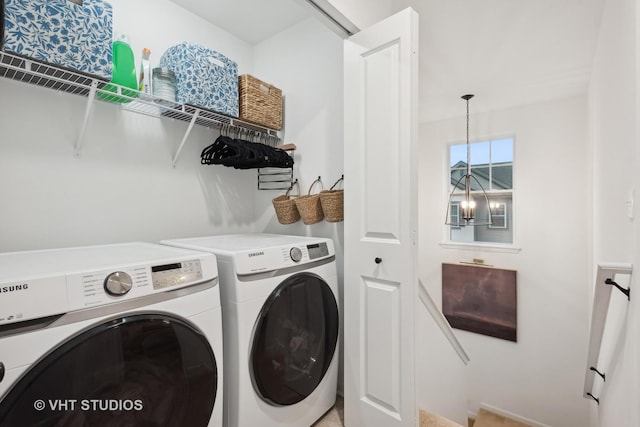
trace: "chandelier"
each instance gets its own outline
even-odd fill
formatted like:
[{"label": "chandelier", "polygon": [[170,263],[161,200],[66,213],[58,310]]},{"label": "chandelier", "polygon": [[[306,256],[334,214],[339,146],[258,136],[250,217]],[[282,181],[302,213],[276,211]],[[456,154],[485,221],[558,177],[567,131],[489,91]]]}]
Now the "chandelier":
[{"label": "chandelier", "polygon": [[[493,225],[492,208],[489,199],[480,181],[472,174],[471,163],[471,149],[469,139],[469,101],[474,95],[468,94],[460,97],[466,101],[466,173],[460,177],[454,185],[449,197],[445,224],[456,226],[472,226]],[[455,222],[452,218],[452,203],[459,203],[459,208]],[[475,181],[479,190],[472,190],[472,185]],[[478,217],[479,209],[486,213]]]}]

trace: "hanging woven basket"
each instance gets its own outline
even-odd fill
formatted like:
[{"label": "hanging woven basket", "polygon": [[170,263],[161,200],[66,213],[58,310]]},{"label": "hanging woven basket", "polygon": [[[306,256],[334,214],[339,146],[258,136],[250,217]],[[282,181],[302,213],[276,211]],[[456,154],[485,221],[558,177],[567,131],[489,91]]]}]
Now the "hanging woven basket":
[{"label": "hanging woven basket", "polygon": [[337,185],[344,180],[344,175],[334,183],[330,190],[324,190],[320,192],[320,200],[325,219],[328,222],[339,222],[344,220],[344,189],[333,190]]},{"label": "hanging woven basket", "polygon": [[295,202],[301,217],[304,224],[308,225],[317,223],[323,220],[324,216],[320,200],[320,194],[311,194],[312,189],[316,183],[319,183],[322,189],[322,183],[319,176],[310,186],[307,195],[303,195],[295,199]]},{"label": "hanging woven basket", "polygon": [[[295,202],[295,199],[299,197],[299,185],[297,179],[296,179],[287,190],[285,194],[274,198],[272,201],[278,220],[282,224],[292,224],[298,221],[301,217]],[[297,189],[297,195],[289,195],[289,194],[295,185]]]}]

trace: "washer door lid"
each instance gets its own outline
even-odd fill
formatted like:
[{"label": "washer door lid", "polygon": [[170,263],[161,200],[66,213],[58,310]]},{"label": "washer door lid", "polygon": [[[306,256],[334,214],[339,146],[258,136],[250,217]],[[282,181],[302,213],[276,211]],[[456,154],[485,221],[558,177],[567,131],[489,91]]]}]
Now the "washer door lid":
[{"label": "washer door lid", "polygon": [[142,425],[185,426],[207,426],[212,414],[217,392],[217,368],[214,354],[205,336],[191,324],[178,318],[164,314],[150,313],[122,317],[95,325],[63,342],[30,368],[13,386],[0,402],[0,426],[52,425],[108,425],[119,426]]},{"label": "washer door lid", "polygon": [[339,324],[339,316],[338,307],[333,293],[327,283],[318,276],[310,273],[300,273],[288,278],[276,288],[264,304],[256,322],[251,350],[251,376],[256,393],[266,402],[278,406],[292,405],[301,401],[311,394],[323,379],[333,358],[337,344]]}]

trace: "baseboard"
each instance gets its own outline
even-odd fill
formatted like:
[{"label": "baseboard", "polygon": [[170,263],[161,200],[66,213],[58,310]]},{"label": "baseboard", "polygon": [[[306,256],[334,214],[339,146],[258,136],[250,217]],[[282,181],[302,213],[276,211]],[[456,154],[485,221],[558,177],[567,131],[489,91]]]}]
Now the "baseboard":
[{"label": "baseboard", "polygon": [[[533,427],[552,427],[548,425],[516,414],[484,403],[480,403],[479,407],[496,414],[504,416],[523,423],[531,425]],[[476,419],[478,414],[470,411],[468,413],[468,418]]]},{"label": "baseboard", "polygon": [[471,419],[475,420],[476,419],[478,415],[477,412],[474,412],[470,410],[467,413],[467,419]]}]

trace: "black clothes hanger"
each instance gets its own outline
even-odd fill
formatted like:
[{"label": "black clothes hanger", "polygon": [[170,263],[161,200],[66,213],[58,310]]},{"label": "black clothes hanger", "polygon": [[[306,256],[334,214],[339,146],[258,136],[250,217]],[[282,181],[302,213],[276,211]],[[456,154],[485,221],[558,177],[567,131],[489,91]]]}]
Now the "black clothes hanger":
[{"label": "black clothes hanger", "polygon": [[240,160],[243,156],[241,148],[234,140],[226,136],[219,136],[212,144],[204,149],[201,154],[201,164],[220,164],[230,166],[236,161]]},{"label": "black clothes hanger", "polygon": [[204,149],[201,154],[201,164],[218,164],[239,169],[251,169],[267,167],[286,168],[292,168],[295,160],[284,150],[262,144],[221,135],[209,146]]},{"label": "black clothes hanger", "polygon": [[270,167],[289,168],[293,167],[294,162],[292,157],[285,151],[281,149],[260,143],[245,141],[243,141],[249,149],[256,152],[256,157],[260,158],[260,161],[257,167]]}]

